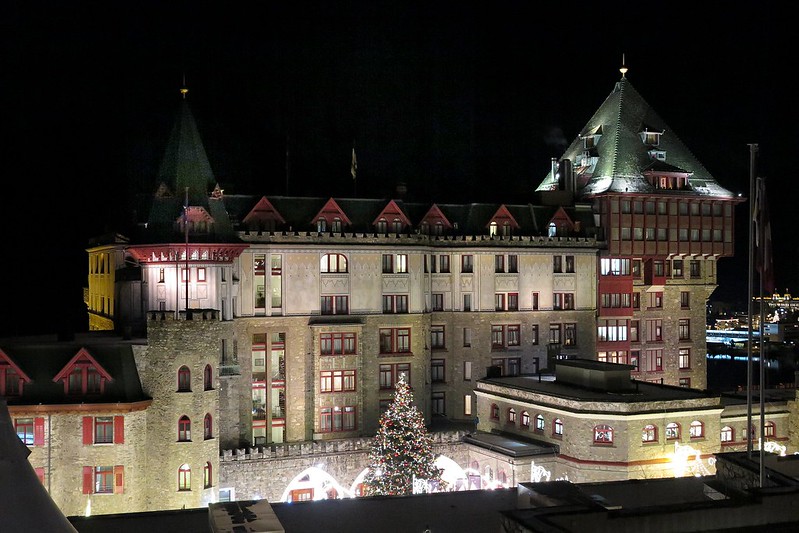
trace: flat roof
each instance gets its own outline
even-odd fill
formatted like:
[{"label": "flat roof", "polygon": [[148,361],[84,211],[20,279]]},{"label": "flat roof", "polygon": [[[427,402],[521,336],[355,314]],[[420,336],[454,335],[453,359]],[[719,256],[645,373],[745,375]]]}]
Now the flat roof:
[{"label": "flat roof", "polygon": [[557,446],[539,444],[507,435],[481,432],[467,435],[464,437],[464,441],[482,448],[498,451],[508,456],[517,457],[533,456],[547,454],[557,454]]}]

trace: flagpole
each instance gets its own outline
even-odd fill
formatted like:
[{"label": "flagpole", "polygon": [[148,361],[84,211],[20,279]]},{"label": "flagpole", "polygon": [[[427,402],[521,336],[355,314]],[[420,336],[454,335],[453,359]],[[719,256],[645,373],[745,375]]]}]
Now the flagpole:
[{"label": "flagpole", "polygon": [[188,218],[187,214],[189,202],[189,187],[185,187],[185,194],[184,217],[185,245],[186,262],[185,289],[185,301],[186,317],[188,320],[189,298],[189,241]]},{"label": "flagpole", "polygon": [[747,408],[747,423],[746,427],[747,455],[751,460],[752,456],[752,442],[753,438],[752,431],[752,384],[753,362],[752,355],[753,333],[752,329],[753,307],[753,282],[754,260],[754,221],[755,199],[755,163],[758,144],[749,144],[750,154],[749,212],[749,233],[748,258],[748,332],[747,355],[747,382],[746,386]]},{"label": "flagpole", "polygon": [[758,224],[757,224],[759,249],[758,257],[760,265],[759,286],[759,357],[760,361],[759,402],[760,415],[759,422],[760,447],[759,452],[759,470],[760,488],[764,487],[764,462],[765,454],[764,450],[765,406],[765,375],[766,371],[765,362],[764,331],[764,278],[766,274],[766,260],[765,253],[761,253],[766,249],[765,234],[765,221],[764,217],[765,209],[765,179],[759,176],[757,180]]}]

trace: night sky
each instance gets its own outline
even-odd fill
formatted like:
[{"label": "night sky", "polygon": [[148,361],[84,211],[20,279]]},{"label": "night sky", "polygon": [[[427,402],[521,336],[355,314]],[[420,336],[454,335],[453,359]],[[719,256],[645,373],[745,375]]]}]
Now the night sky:
[{"label": "night sky", "polygon": [[[793,202],[799,189],[792,164],[799,145],[793,83],[797,60],[789,43],[790,12],[780,12],[776,2],[760,2],[756,7],[703,11],[675,2],[642,6],[640,2],[538,8],[537,2],[485,2],[473,7],[461,2],[267,2],[197,7],[194,2],[11,2],[0,20],[4,191],[2,217],[6,303],[0,335],[85,329],[86,245],[89,238],[119,225],[129,194],[154,191],[162,151],[178,107],[183,75],[214,173],[227,193],[391,197],[399,181],[407,184],[409,199],[430,202],[529,202],[535,186],[613,88],[624,52],[631,83],[725,188],[748,194],[750,143],[759,143],[758,174],[767,178],[775,243],[777,288],[799,290],[799,249],[792,233]],[[747,206],[740,206],[737,258],[721,260],[716,298],[746,300]],[[349,172],[353,142],[359,159],[357,192]],[[291,161],[288,179],[286,169],[287,142]]]}]

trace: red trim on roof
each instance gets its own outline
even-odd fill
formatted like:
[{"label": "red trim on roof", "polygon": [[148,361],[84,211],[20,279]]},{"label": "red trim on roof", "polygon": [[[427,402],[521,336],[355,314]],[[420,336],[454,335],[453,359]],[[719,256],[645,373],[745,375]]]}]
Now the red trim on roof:
[{"label": "red trim on roof", "polygon": [[273,206],[264,195],[247,215],[243,219],[243,223],[273,221],[285,224],[285,220],[277,210]]},{"label": "red trim on roof", "polygon": [[17,374],[23,379],[25,383],[30,383],[31,379],[1,348],[0,350],[0,366],[7,365],[14,369]]},{"label": "red trim on roof", "polygon": [[76,365],[82,362],[90,363],[95,367],[102,377],[109,381],[114,380],[111,376],[94,358],[83,346],[76,354],[62,369],[53,379],[54,382],[57,382],[68,377]]},{"label": "red trim on roof", "polygon": [[560,227],[560,223],[565,222],[568,224],[570,230],[574,230],[574,221],[568,215],[563,208],[564,207],[559,207],[557,211],[553,215],[549,222],[550,223],[555,223],[556,227]]},{"label": "red trim on roof", "polygon": [[388,204],[383,209],[381,212],[372,223],[372,225],[376,225],[381,218],[385,219],[389,223],[393,221],[394,218],[399,218],[403,225],[404,226],[410,226],[411,222],[405,214],[399,207],[394,200],[390,200]]},{"label": "red trim on roof", "polygon": [[439,222],[442,222],[442,225],[448,229],[452,229],[453,226],[443,213],[441,211],[436,204],[433,204],[428,211],[420,221],[420,225],[426,222],[432,226]]},{"label": "red trim on roof", "polygon": [[324,204],[324,205],[319,212],[315,215],[311,221],[311,224],[314,224],[321,218],[325,219],[330,226],[335,218],[340,218],[343,224],[351,225],[351,221],[332,197]]},{"label": "red trim on roof", "polygon": [[510,213],[504,204],[502,204],[491,218],[486,225],[488,228],[492,222],[496,222],[498,226],[502,226],[506,222],[508,222],[512,228],[517,229],[521,227]]}]

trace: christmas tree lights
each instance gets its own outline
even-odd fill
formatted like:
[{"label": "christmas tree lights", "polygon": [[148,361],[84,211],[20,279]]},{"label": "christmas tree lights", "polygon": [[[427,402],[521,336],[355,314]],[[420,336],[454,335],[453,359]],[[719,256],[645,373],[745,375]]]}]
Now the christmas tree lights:
[{"label": "christmas tree lights", "polygon": [[434,465],[435,458],[430,437],[424,425],[423,416],[412,403],[413,398],[409,387],[401,374],[397,384],[393,401],[380,419],[380,426],[372,442],[369,458],[369,466],[364,479],[364,495],[406,495],[414,492],[414,482],[427,481],[426,486],[442,487],[441,470]]}]

